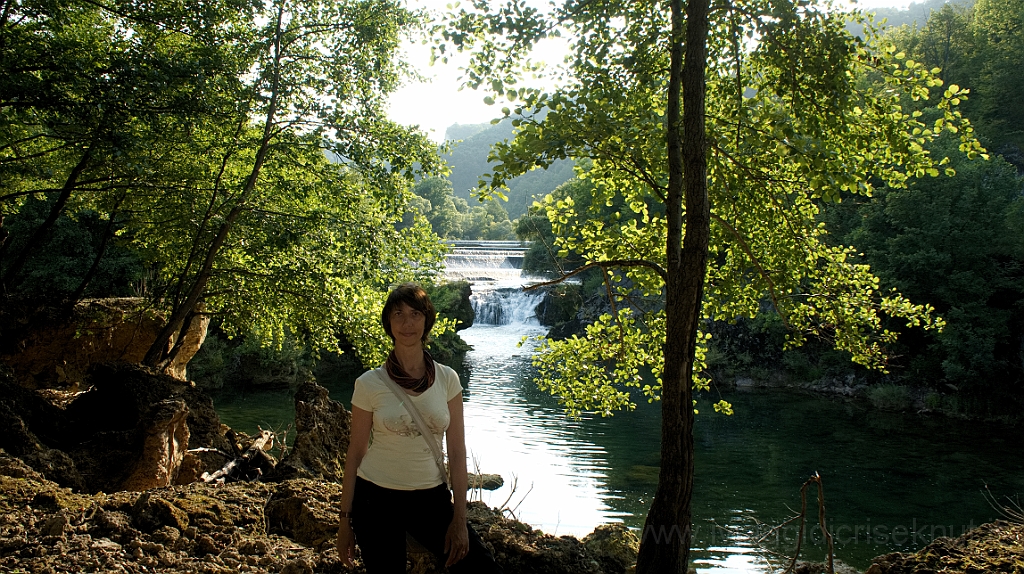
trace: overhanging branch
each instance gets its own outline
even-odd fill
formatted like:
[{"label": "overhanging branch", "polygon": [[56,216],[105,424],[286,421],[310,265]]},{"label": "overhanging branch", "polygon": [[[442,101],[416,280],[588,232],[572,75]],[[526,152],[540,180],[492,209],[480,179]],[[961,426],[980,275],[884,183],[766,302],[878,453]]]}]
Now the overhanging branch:
[{"label": "overhanging branch", "polygon": [[645,267],[654,271],[661,277],[663,281],[667,281],[667,271],[660,265],[650,261],[639,259],[620,259],[616,260],[601,261],[589,263],[569,272],[554,280],[537,283],[532,285],[524,286],[523,290],[528,291],[540,288],[559,284],[574,276],[578,275],[589,269],[598,268],[605,270],[618,267]]}]

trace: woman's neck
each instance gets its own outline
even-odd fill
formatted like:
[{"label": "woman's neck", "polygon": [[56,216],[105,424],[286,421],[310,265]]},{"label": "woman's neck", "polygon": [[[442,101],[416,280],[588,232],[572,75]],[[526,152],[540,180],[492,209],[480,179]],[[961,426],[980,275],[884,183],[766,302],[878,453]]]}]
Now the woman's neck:
[{"label": "woman's neck", "polygon": [[426,369],[425,360],[422,345],[414,346],[396,346],[394,349],[395,355],[403,370],[409,375],[415,377],[420,377],[425,373]]}]

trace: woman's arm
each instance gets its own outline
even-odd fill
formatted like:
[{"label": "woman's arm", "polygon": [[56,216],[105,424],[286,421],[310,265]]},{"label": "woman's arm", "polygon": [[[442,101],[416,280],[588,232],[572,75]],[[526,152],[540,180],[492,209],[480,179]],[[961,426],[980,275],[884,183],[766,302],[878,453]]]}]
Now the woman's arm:
[{"label": "woman's arm", "polygon": [[[353,504],[355,483],[358,468],[367,451],[372,427],[372,412],[353,406],[350,433],[350,441],[346,456],[343,478],[341,499],[338,510],[344,513],[351,513]],[[355,542],[349,519],[341,518],[336,542],[339,554],[346,567],[352,568],[354,555]]]},{"label": "woman's arm", "polygon": [[466,495],[468,484],[463,407],[463,398],[461,392],[448,402],[450,417],[450,423],[446,433],[446,439],[449,462],[450,486],[453,490],[456,516],[465,519],[466,511]]},{"label": "woman's arm", "polygon": [[468,484],[462,392],[448,401],[450,421],[446,434],[449,462],[449,474],[453,493],[454,515],[446,537],[445,549],[449,554],[446,566],[450,566],[463,558],[468,551],[468,537],[466,517],[466,499]]}]

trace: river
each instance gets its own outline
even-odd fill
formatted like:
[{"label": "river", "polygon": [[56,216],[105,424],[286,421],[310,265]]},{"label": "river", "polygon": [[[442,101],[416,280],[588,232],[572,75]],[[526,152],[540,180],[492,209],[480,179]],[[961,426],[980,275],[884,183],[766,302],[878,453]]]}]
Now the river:
[{"label": "river", "polygon": [[[835,537],[837,558],[863,571],[872,557],[892,551],[915,551],[937,536],[956,535],[999,516],[985,499],[985,488],[999,498],[1024,494],[1024,438],[1004,427],[915,414],[877,411],[861,401],[779,390],[726,390],[702,397],[695,425],[696,473],[693,506],[693,561],[699,572],[718,574],[764,572],[783,564],[792,555],[799,530],[799,522],[787,522],[800,511],[800,486],[816,472],[822,477],[826,525]],[[537,302],[493,282],[475,286],[478,313],[493,324],[478,324],[460,333],[471,346],[462,371],[470,468],[503,475],[506,485],[495,491],[473,495],[550,534],[584,536],[600,523],[623,522],[639,531],[656,488],[659,463],[660,405],[641,402],[635,410],[610,417],[585,416],[579,420],[567,419],[555,400],[532,384],[531,340],[520,346],[521,339],[545,333],[529,313]],[[289,390],[215,396],[216,407],[224,423],[239,429],[281,428],[294,418]],[[822,560],[825,548],[817,524],[817,489],[808,489],[808,519],[801,558]],[[332,397],[349,405],[354,373],[326,383]],[[709,405],[720,397],[734,403],[733,416],[715,414]]]}]

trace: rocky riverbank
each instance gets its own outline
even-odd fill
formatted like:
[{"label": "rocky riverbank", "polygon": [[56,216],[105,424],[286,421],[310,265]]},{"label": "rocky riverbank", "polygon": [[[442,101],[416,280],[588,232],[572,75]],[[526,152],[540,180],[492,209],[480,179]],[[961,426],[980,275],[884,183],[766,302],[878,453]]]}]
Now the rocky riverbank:
[{"label": "rocky riverbank", "polygon": [[[303,479],[286,480],[279,483],[239,482],[221,485],[193,484],[133,492],[88,495],[74,492],[48,480],[20,460],[0,450],[0,571],[15,573],[111,572],[130,573],[192,573],[225,574],[237,572],[298,574],[364,572],[358,561],[355,570],[344,569],[332,542],[338,519],[332,504],[341,489],[336,483]],[[637,538],[620,525],[602,526],[583,539],[551,536],[509,519],[477,502],[470,505],[469,519],[509,574],[594,574],[628,572],[636,559]],[[984,525],[956,539],[940,538],[917,553],[895,553],[877,558],[866,574],[972,574],[993,573],[1024,574],[1024,525],[998,522]],[[412,553],[408,572],[418,574],[441,572],[427,555]],[[821,564],[799,564],[796,571],[807,574],[825,572]]]},{"label": "rocky riverbank", "polygon": [[[277,483],[241,482],[219,485],[199,483],[133,492],[80,494],[51,482],[20,460],[0,450],[0,571],[43,573],[74,572],[175,573],[345,573],[333,543],[339,519],[333,505],[341,493],[337,483],[294,478]],[[543,534],[477,502],[470,505],[469,519],[508,573],[596,574],[624,572],[636,561],[637,537],[620,525],[603,526],[582,540]],[[441,572],[427,555],[412,554],[408,571],[420,574]],[[356,573],[364,571],[357,562]]]},{"label": "rocky riverbank", "polygon": [[[300,385],[295,396],[296,419],[294,436],[279,461],[268,453],[270,432],[264,431],[257,447],[254,440],[221,425],[209,397],[189,383],[135,365],[108,363],[90,368],[87,392],[26,389],[0,370],[0,572],[217,572],[346,573],[332,544],[339,520],[334,505],[339,497],[350,414],[312,379]],[[546,535],[478,503],[471,506],[470,520],[509,573],[607,574],[625,572],[635,561],[639,540],[622,525],[601,527],[582,540]],[[409,571],[419,573],[438,572],[431,557],[413,553]],[[474,488],[487,486],[473,479]]]},{"label": "rocky riverbank", "polygon": [[876,558],[865,574],[987,574],[991,573],[1024,574],[1024,524],[997,521],[979,526],[957,538],[938,538],[917,553],[893,553]]}]

